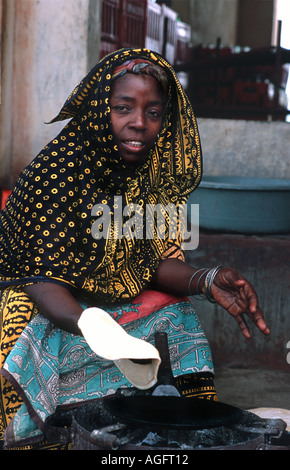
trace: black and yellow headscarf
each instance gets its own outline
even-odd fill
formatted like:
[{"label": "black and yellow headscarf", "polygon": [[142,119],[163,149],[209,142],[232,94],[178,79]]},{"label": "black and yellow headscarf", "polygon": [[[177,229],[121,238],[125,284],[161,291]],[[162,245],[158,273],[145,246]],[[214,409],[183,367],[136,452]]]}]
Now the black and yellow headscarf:
[{"label": "black and yellow headscarf", "polygon": [[[104,301],[114,301],[132,298],[147,287],[162,257],[171,256],[180,248],[178,237],[174,240],[164,239],[108,238],[94,239],[90,231],[96,218],[91,215],[92,208],[98,204],[105,204],[113,208],[114,196],[122,196],[122,206],[133,204],[144,207],[148,204],[176,204],[185,203],[189,195],[199,183],[201,176],[201,151],[197,127],[191,106],[170,64],[160,56],[145,49],[123,49],[105,57],[95,66],[75,89],[54,121],[71,119],[55,139],[50,142],[22,172],[0,218],[0,287],[4,288],[10,284],[27,284],[47,281],[60,283],[68,287],[96,294]],[[137,58],[141,58],[161,67],[167,73],[168,95],[163,122],[159,137],[148,158],[138,167],[128,167],[120,156],[112,135],[109,100],[113,71],[124,62]]]}]

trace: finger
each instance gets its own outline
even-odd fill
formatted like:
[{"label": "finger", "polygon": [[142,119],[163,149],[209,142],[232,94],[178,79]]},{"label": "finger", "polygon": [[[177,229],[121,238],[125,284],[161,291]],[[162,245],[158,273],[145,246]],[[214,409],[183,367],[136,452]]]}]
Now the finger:
[{"label": "finger", "polygon": [[267,325],[265,321],[262,313],[260,309],[258,309],[258,312],[254,314],[254,315],[250,313],[249,315],[252,320],[260,331],[264,333],[266,335],[270,334],[270,330]]},{"label": "finger", "polygon": [[248,298],[249,311],[252,313],[256,313],[259,309],[258,308],[258,298],[255,292],[253,292],[253,291],[249,293]]},{"label": "finger", "polygon": [[242,315],[237,315],[234,317],[241,331],[245,338],[249,339],[251,336],[249,329]]},{"label": "finger", "polygon": [[[237,282],[236,280],[236,285],[240,287],[240,294],[243,299],[246,303],[248,307],[247,310],[248,310],[252,313],[256,312],[258,308],[258,297],[255,291],[251,285],[246,281],[242,280],[238,280]],[[244,287],[244,289],[241,288]]]},{"label": "finger", "polygon": [[256,323],[256,324],[260,331],[266,335],[269,335],[271,332],[266,323],[264,319],[262,318],[260,318]]},{"label": "finger", "polygon": [[257,296],[255,291],[249,282],[243,279],[238,279],[234,281],[234,285],[238,288],[239,288],[239,294],[242,299],[245,300],[248,305],[251,301],[254,305],[257,301]]},{"label": "finger", "polygon": [[270,334],[270,330],[265,322],[263,314],[259,307],[258,302],[258,297],[254,289],[249,285],[249,289],[247,294],[248,302],[248,315],[256,325],[258,329],[262,332],[267,335]]},{"label": "finger", "polygon": [[238,279],[233,282],[239,287],[244,286],[246,284],[246,280],[242,279]]}]

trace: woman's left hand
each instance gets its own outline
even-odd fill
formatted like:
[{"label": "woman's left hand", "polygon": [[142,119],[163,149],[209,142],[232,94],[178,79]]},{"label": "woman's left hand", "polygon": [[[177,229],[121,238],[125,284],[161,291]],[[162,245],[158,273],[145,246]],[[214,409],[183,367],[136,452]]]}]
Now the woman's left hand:
[{"label": "woman's left hand", "polygon": [[270,334],[270,330],[266,324],[263,314],[258,304],[258,298],[256,293],[250,282],[249,282],[235,270],[228,268],[222,268],[217,274],[215,278],[211,289],[211,293],[215,301],[228,311],[229,314],[232,315],[238,324],[245,338],[250,338],[251,334],[244,317],[246,315],[250,318],[260,331],[266,335]]}]

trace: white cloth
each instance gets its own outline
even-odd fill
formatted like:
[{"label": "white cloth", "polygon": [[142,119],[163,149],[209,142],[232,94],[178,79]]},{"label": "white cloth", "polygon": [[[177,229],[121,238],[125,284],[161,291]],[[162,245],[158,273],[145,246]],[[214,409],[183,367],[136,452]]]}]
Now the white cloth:
[{"label": "white cloth", "polygon": [[[84,310],[78,322],[78,325],[85,339],[92,350],[99,356],[109,360],[113,361],[120,370],[133,385],[140,389],[146,389],[151,387],[156,384],[158,371],[161,360],[158,350],[151,344],[143,340],[134,337],[128,334],[108,313],[101,309],[96,307],[92,307]],[[130,359],[149,360],[147,364],[137,364]]]},{"label": "white cloth", "polygon": [[250,412],[257,415],[258,416],[265,419],[282,419],[287,425],[286,430],[290,432],[290,410],[278,408],[274,408],[262,407],[263,408],[258,408],[247,410]]}]

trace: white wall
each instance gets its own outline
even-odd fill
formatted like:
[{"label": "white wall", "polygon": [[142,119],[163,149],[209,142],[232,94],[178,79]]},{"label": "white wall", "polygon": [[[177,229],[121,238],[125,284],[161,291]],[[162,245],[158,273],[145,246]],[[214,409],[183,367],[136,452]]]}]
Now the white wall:
[{"label": "white wall", "polygon": [[212,175],[290,179],[289,125],[289,123],[276,121],[274,122],[266,122],[220,119],[198,118],[198,123],[203,153],[204,170],[204,174]]},{"label": "white wall", "polygon": [[[88,40],[93,41],[91,30],[96,36],[100,32],[88,25],[99,21],[98,10],[99,0],[3,0],[5,34],[3,42],[3,65],[4,77],[2,85],[2,104],[0,110],[0,185],[12,185],[20,172],[34,157],[58,132],[64,124],[44,124],[56,115],[69,94],[90,68],[89,55],[98,58],[98,38],[89,45]],[[92,12],[96,13],[96,18],[92,17]],[[92,10],[92,3],[96,6]]]}]

